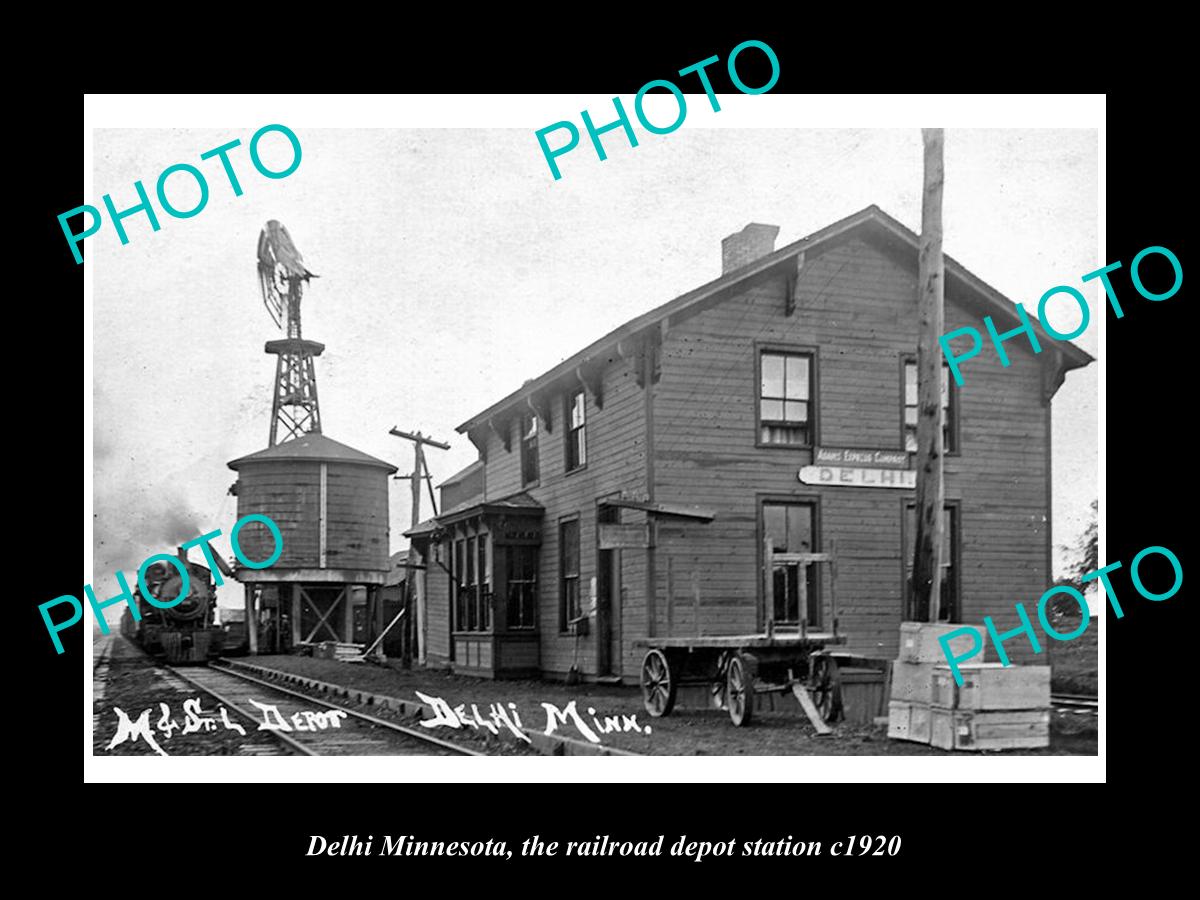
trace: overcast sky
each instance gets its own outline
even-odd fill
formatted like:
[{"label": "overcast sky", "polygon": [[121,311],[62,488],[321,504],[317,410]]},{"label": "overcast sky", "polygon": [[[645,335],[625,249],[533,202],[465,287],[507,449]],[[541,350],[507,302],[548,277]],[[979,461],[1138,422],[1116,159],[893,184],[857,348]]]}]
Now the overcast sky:
[{"label": "overcast sky", "polygon": [[[143,558],[208,530],[228,531],[237,516],[227,461],[267,446],[275,358],[263,353],[263,343],[280,335],[262,305],[255,270],[257,236],[268,218],[284,223],[316,279],[302,301],[304,336],[327,345],[316,368],[325,435],[411,471],[411,445],[387,434],[393,425],[451,442],[452,450],[426,453],[437,482],[473,461],[476,451],[453,427],[620,324],[720,275],[720,240],[752,221],[779,225],[780,247],[872,203],[919,232],[923,147],[917,130],[741,130],[688,128],[632,149],[612,143],[603,164],[583,148],[562,158],[563,180],[551,181],[529,129],[330,130],[298,128],[304,159],[293,175],[273,182],[256,174],[245,155],[245,129],[96,129],[93,204],[110,191],[119,210],[137,203],[131,184],[141,178],[150,192],[159,172],[175,162],[194,162],[210,176],[210,203],[192,219],[162,218],[155,234],[141,215],[125,220],[131,243],[121,247],[109,223],[87,243],[88,265],[94,269],[95,585],[114,588],[113,569],[134,573]],[[948,130],[945,141],[944,249],[971,271],[1031,311],[1046,288],[1069,284],[1108,261],[1097,259],[1097,138],[1094,130]],[[1054,400],[1054,543],[1073,542],[1084,527],[1096,480],[1097,365],[1070,374]],[[235,198],[215,161],[199,163],[199,154],[240,135],[244,146],[232,155],[245,193]],[[391,494],[392,550],[402,548],[410,514],[407,482],[395,482]],[[1093,323],[1076,343],[1096,355],[1097,291],[1088,289]],[[284,140],[263,142],[264,157],[281,169],[289,157]],[[172,176],[170,197],[181,209],[191,207],[186,176]],[[240,605],[240,588],[221,590],[222,605]]]}]

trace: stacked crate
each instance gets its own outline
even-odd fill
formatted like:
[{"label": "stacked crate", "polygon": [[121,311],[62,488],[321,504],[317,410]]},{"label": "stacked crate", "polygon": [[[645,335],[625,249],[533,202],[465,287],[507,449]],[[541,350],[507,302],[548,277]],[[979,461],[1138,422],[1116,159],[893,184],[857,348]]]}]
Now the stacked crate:
[{"label": "stacked crate", "polygon": [[[1047,747],[1049,742],[1049,696],[1050,670],[1048,666],[1004,666],[999,663],[975,662],[958,667],[964,683],[958,686],[939,641],[940,636],[965,627],[975,627],[980,633],[981,652],[974,658],[982,660],[987,650],[982,628],[975,626],[911,623],[901,624],[899,658],[893,663],[888,738],[918,742],[949,750],[987,750]],[[963,635],[951,641],[950,651],[960,655],[969,647],[971,637]]]},{"label": "stacked crate", "polygon": [[938,665],[933,672],[933,703],[931,711],[931,745],[947,750],[984,750],[1029,749],[1049,746],[1050,697],[1050,666],[1004,666],[1000,663],[962,664],[959,669],[964,684],[959,686],[949,665]]},{"label": "stacked crate", "polygon": [[[933,678],[935,667],[946,664],[946,658],[939,642],[939,637],[965,626],[901,622],[899,656],[892,666],[892,682],[888,734],[889,738],[930,744],[932,735]],[[964,652],[970,636],[961,636],[951,642],[951,651]]]}]

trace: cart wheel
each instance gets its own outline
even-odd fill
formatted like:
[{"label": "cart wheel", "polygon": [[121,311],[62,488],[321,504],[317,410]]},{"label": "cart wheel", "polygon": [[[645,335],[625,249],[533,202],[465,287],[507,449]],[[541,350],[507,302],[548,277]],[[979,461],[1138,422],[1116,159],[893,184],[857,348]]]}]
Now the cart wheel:
[{"label": "cart wheel", "polygon": [[644,707],[651,717],[663,717],[671,712],[676,698],[677,684],[671,673],[667,658],[661,650],[651,649],[645,655],[642,666],[641,679]]},{"label": "cart wheel", "polygon": [[827,724],[841,719],[843,711],[842,699],[836,659],[823,654],[816,654],[811,657],[810,674],[808,688],[818,712]]},{"label": "cart wheel", "polygon": [[751,654],[739,652],[731,657],[728,664],[726,682],[726,699],[729,712],[733,724],[739,727],[749,724],[753,718],[754,700],[754,686],[757,662]]}]

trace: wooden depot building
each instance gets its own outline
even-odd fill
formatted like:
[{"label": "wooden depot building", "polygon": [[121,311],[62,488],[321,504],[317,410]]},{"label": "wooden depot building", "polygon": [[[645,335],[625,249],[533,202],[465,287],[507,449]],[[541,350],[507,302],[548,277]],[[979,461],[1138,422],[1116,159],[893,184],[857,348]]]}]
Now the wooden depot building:
[{"label": "wooden depot building", "polygon": [[[802,628],[831,630],[832,577],[836,577],[836,625],[851,652],[895,658],[901,621],[928,620],[928,610],[914,609],[908,591],[914,523],[918,236],[873,205],[777,251],[775,226],[752,224],[722,241],[722,276],[632,320],[460,425],[480,459],[443,486],[443,513],[408,532],[424,581],[418,585],[421,655],[427,663],[485,677],[563,676],[574,667],[587,679],[637,681],[643,653],[633,642],[653,636],[742,634]],[[1043,350],[1035,356],[1024,338],[1007,341],[1008,368],[991,353],[977,356],[961,389],[944,377],[946,558],[943,568],[942,619],[976,623],[991,614],[999,626],[1016,626],[1014,602],[1036,600],[1051,583],[1051,400],[1067,373],[1093,360],[1072,344],[1051,339],[1034,321]],[[946,256],[945,330],[993,319],[1006,330],[1019,324],[1012,302]],[[805,564],[803,554],[829,553],[837,566]]]}]

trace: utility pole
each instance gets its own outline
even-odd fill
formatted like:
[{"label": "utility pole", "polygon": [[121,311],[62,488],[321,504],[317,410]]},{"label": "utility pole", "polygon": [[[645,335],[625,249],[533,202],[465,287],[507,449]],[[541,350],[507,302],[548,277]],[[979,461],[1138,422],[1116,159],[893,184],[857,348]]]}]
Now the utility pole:
[{"label": "utility pole", "polygon": [[[412,441],[414,451],[414,464],[412,474],[407,476],[393,476],[397,480],[411,480],[411,526],[415,527],[420,521],[421,482],[426,483],[434,516],[438,513],[436,499],[424,455],[423,446],[427,445],[444,450],[450,449],[450,445],[425,436],[419,431],[414,433],[404,432],[393,426],[389,433],[399,438]],[[407,611],[403,625],[403,644],[402,667],[411,668],[413,637],[415,626],[412,612],[413,582],[415,570],[412,566],[412,552],[411,545],[406,564],[406,574],[404,598],[404,607]]]},{"label": "utility pole", "polygon": [[916,469],[916,521],[912,584],[914,610],[928,609],[930,622],[939,622],[941,607],[940,594],[944,523],[943,432],[941,355],[938,339],[944,332],[944,267],[942,249],[942,209],[944,178],[943,153],[943,129],[922,129],[924,148],[924,177],[918,279],[919,339],[917,364],[918,382],[918,415]]}]

